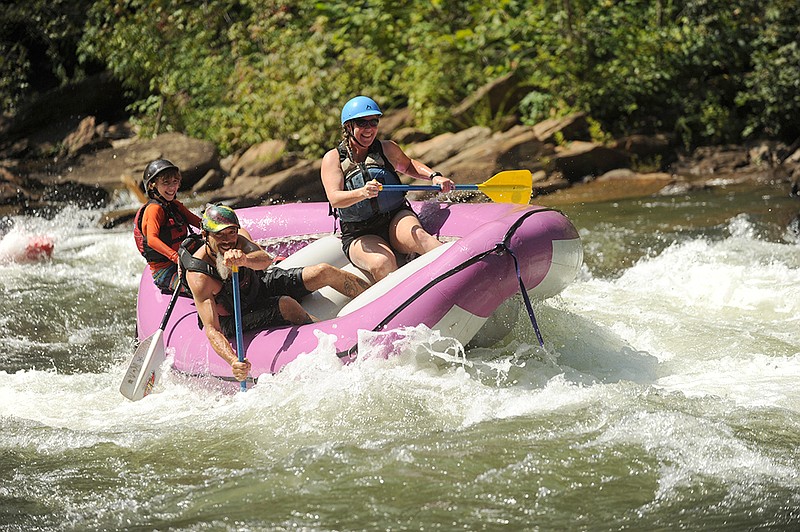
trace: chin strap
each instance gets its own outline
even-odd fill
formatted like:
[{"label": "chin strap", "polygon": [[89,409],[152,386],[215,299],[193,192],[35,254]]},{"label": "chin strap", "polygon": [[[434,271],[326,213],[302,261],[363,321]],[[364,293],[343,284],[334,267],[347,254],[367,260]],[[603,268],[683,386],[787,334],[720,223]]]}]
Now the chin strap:
[{"label": "chin strap", "polygon": [[[345,128],[346,135],[348,139],[351,139],[362,148],[368,148],[368,147],[359,142],[355,136],[353,132],[353,128],[352,124],[347,124]],[[350,149],[349,143],[347,143],[348,152],[352,161],[355,162],[355,160]]]},{"label": "chin strap", "polygon": [[163,196],[158,190],[157,188],[153,188],[151,192],[153,193],[156,199],[160,199],[164,204],[168,204],[171,202],[164,198]]}]

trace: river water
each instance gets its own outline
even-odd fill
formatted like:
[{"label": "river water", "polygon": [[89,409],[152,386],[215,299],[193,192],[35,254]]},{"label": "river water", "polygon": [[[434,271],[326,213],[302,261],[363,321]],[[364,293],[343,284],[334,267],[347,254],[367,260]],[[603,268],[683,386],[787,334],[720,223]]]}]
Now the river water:
[{"label": "river water", "polygon": [[684,195],[559,205],[579,229],[585,248],[585,265],[577,280],[556,298],[534,305],[546,348],[540,348],[525,312],[509,336],[490,348],[467,349],[466,359],[424,330],[410,329],[405,350],[387,360],[367,357],[342,367],[327,341],[276,376],[265,377],[248,393],[234,394],[169,374],[157,392],[134,404],[117,392],[132,348],[136,290],[144,265],[128,229],[98,229],[99,211],[66,210],[53,219],[19,218],[0,246],[29,234],[48,234],[56,241],[52,260],[27,265],[0,257],[0,524],[2,530],[788,530],[800,527],[800,244],[786,224],[799,207],[784,188],[723,186]]}]

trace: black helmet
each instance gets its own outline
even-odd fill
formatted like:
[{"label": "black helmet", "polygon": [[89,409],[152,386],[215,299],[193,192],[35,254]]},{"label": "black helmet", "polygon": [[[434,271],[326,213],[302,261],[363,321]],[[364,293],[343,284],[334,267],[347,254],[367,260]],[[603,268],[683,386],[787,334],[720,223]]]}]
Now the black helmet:
[{"label": "black helmet", "polygon": [[150,184],[161,172],[170,169],[177,169],[179,168],[170,161],[166,159],[158,159],[149,163],[146,167],[143,174],[143,184],[146,193]]}]

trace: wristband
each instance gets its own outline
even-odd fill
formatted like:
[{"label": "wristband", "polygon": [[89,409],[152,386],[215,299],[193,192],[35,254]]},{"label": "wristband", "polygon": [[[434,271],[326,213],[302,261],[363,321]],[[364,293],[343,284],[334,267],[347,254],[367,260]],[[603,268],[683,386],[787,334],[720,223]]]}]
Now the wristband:
[{"label": "wristband", "polygon": [[443,174],[437,171],[436,171],[431,174],[430,173],[429,179],[432,181],[435,177],[439,176],[443,176]]}]

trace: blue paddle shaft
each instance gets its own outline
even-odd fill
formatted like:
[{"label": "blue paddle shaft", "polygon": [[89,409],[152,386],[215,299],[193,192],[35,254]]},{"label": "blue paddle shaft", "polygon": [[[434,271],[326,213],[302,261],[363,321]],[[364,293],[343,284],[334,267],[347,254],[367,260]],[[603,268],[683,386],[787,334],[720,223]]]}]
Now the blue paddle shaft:
[{"label": "blue paddle shaft", "polygon": [[[388,184],[386,185],[382,185],[382,190],[395,191],[403,191],[426,190],[433,190],[442,191],[441,187],[438,185],[396,185]],[[479,190],[478,185],[472,184],[458,184],[453,187],[457,190]]]},{"label": "blue paddle shaft", "polygon": [[[238,268],[233,270],[232,275],[234,312],[236,335],[237,353],[238,359],[240,362],[244,361],[244,352],[242,324],[240,296],[240,290]],[[247,390],[247,385],[246,380],[240,382],[242,392]]]}]

